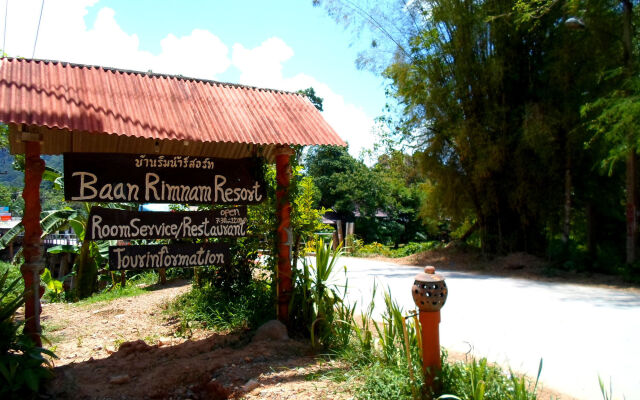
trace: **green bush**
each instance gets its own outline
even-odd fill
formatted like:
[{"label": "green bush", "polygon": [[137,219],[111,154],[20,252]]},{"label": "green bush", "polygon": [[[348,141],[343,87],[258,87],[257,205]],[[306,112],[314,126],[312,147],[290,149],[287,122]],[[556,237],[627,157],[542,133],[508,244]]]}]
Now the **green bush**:
[{"label": "green bush", "polygon": [[397,249],[393,249],[391,257],[399,258],[435,249],[441,246],[441,242],[437,241],[430,241],[426,242],[409,242],[408,244],[401,246]]},{"label": "green bush", "polygon": [[238,288],[233,294],[216,286],[208,285],[201,287],[195,287],[189,292],[176,299],[169,307],[169,312],[178,315],[181,322],[181,333],[186,334],[195,323],[205,327],[221,330],[253,329],[265,322],[275,318],[271,288],[269,284],[263,281],[253,280],[242,289]]},{"label": "green bush", "polygon": [[[19,267],[7,262],[0,262],[0,276],[7,274],[6,282],[13,282],[17,280],[20,282],[12,286],[11,290],[3,296],[1,300],[3,304],[7,302],[11,302],[15,299],[22,296],[24,287],[23,283],[20,281],[22,277]],[[7,288],[2,288],[3,291]]]},{"label": "green bush", "polygon": [[397,258],[405,257],[410,255],[435,249],[441,246],[442,243],[438,241],[416,242],[409,242],[408,244],[400,245],[395,249],[380,243],[374,242],[367,244],[362,244],[362,241],[358,239],[354,241],[354,256],[373,256],[377,255],[386,257]]}]

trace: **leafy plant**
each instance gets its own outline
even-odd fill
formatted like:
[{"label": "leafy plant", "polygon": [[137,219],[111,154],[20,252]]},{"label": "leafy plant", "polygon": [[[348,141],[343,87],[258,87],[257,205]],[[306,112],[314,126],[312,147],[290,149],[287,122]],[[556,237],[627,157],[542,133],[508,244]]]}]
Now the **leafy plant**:
[{"label": "leafy plant", "polygon": [[297,296],[301,296],[303,312],[303,322],[310,323],[309,330],[313,347],[331,347],[334,338],[336,318],[336,308],[342,301],[342,297],[337,290],[336,286],[329,283],[339,258],[343,253],[341,245],[333,251],[330,243],[325,243],[323,239],[319,238],[316,243],[315,254],[315,265],[310,263],[309,259],[303,259],[303,271],[298,282],[299,287]]},{"label": "leafy plant", "polygon": [[55,279],[48,268],[45,268],[41,276],[41,280],[45,285],[47,291],[44,295],[55,301],[60,301],[64,290],[63,283],[69,276],[73,275],[73,272],[65,276],[60,280]]},{"label": "leafy plant", "polygon": [[195,287],[189,292],[177,298],[169,307],[167,312],[178,316],[181,324],[180,333],[187,336],[194,324],[218,330],[254,329],[269,320],[274,318],[273,301],[270,287],[266,281],[254,280],[239,292],[232,294],[213,285],[207,285],[201,288]]},{"label": "leafy plant", "polygon": [[57,358],[52,351],[36,346],[27,335],[18,333],[20,325],[13,320],[13,316],[18,308],[24,304],[24,296],[12,297],[12,292],[22,279],[17,278],[10,282],[7,281],[8,271],[0,277],[0,398],[33,398],[40,388],[42,381],[51,377],[51,363],[45,356]]}]

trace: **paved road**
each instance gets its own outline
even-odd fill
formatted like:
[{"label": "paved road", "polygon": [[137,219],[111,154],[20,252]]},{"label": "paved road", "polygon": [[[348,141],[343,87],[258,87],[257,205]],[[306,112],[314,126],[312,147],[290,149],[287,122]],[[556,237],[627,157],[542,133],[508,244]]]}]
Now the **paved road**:
[{"label": "paved road", "polygon": [[[540,358],[544,361],[541,380],[546,386],[582,399],[601,399],[598,384],[598,374],[607,382],[611,377],[615,398],[640,399],[640,294],[623,291],[559,283],[550,283],[439,270],[445,276],[450,295],[442,312],[441,333],[441,344],[452,351],[467,352],[471,348],[476,356],[483,356],[531,376],[536,375]],[[369,303],[374,280],[379,284],[376,315],[382,312],[382,289],[389,288],[395,300],[406,310],[415,308],[410,291],[414,275],[421,269],[371,260],[345,257],[339,261],[339,266],[346,265],[349,287],[347,297],[352,302],[357,300],[358,304]],[[336,275],[336,281],[344,281],[344,271]]]}]

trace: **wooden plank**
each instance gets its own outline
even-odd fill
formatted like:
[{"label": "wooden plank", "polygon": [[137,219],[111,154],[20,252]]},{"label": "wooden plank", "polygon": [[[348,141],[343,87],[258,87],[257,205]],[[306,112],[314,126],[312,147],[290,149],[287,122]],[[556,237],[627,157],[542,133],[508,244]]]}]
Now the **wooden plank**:
[{"label": "wooden plank", "polygon": [[92,207],[87,223],[86,238],[90,240],[123,240],[146,239],[176,239],[185,238],[198,239],[222,237],[242,237],[246,235],[247,217],[247,206],[236,207],[205,211],[157,212],[118,210],[100,207]]},{"label": "wooden plank", "polygon": [[177,244],[129,246],[109,246],[109,270],[132,270],[179,267],[184,268],[200,266],[225,265],[229,263],[230,259],[229,245],[222,244],[201,243],[197,244],[189,243],[181,243]]}]

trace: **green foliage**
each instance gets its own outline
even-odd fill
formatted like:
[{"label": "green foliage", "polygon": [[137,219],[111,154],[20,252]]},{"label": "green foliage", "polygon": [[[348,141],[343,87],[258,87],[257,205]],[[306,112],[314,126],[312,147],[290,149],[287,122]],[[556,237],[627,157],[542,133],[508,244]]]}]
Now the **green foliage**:
[{"label": "green foliage", "polygon": [[[22,277],[19,267],[6,262],[0,261],[0,276],[7,274],[6,282],[12,282],[19,281]],[[13,302],[16,298],[22,297],[23,293],[24,285],[22,284],[16,284],[12,285],[12,289],[6,292],[2,299],[3,302]],[[6,286],[2,288],[6,290]]]},{"label": "green foliage", "polygon": [[358,371],[358,375],[360,375],[364,381],[361,387],[358,388],[356,398],[361,399],[377,399],[402,400],[416,398],[412,396],[416,389],[416,383],[411,381],[405,368],[394,365],[390,365],[379,362],[374,362]]},{"label": "green foliage", "polygon": [[21,188],[7,186],[3,184],[0,184],[0,205],[4,206],[8,206],[11,213],[22,214],[22,210],[24,206],[24,201],[21,196]]},{"label": "green foliage", "polygon": [[355,219],[355,232],[366,242],[376,241],[395,245],[415,239],[425,231],[418,218],[417,213],[421,198],[419,187],[421,176],[418,170],[416,158],[396,151],[381,155],[375,165],[370,168],[361,161],[354,160],[344,148],[318,147],[309,150],[306,160],[307,171],[320,192],[318,203],[321,207],[334,209],[343,221],[353,221],[355,215],[360,214]]},{"label": "green foliage", "polygon": [[297,93],[301,94],[307,97],[311,102],[319,111],[323,111],[323,98],[320,97],[316,95],[315,90],[312,86],[308,88],[303,90],[298,90]]},{"label": "green foliage", "polygon": [[14,297],[15,288],[21,284],[21,277],[8,281],[9,271],[6,271],[0,278],[0,397],[5,398],[34,398],[39,390],[43,381],[51,377],[51,365],[46,356],[56,358],[54,353],[41,347],[37,347],[26,335],[18,333],[20,325],[13,320],[14,313],[24,302],[24,296]]},{"label": "green foliage", "polygon": [[181,296],[170,305],[168,312],[179,316],[181,325],[180,333],[186,336],[194,324],[217,330],[230,331],[245,329],[255,329],[263,323],[275,317],[274,312],[272,292],[269,284],[265,281],[253,280],[235,293],[231,294],[213,285],[206,285],[200,288],[195,287],[188,293]]},{"label": "green foliage", "polygon": [[60,301],[62,295],[64,291],[63,284],[64,279],[60,280],[53,278],[49,269],[46,267],[40,277],[41,280],[44,284],[46,289],[45,296],[53,301]]},{"label": "green foliage", "polygon": [[291,224],[294,236],[305,242],[311,238],[314,233],[328,228],[325,224],[322,224],[322,216],[327,210],[323,208],[318,209],[314,207],[315,199],[317,197],[318,191],[310,177],[305,177],[300,175],[301,168],[298,168],[294,174],[294,178],[298,179],[296,195],[293,200],[293,205],[291,213]]},{"label": "green foliage", "polygon": [[386,257],[399,258],[435,249],[441,246],[443,244],[438,241],[429,241],[427,242],[410,242],[405,245],[402,245],[395,249],[389,247],[377,242],[370,243],[365,245],[357,245],[353,255],[362,257],[378,255]]},{"label": "green foliage", "polygon": [[[338,293],[335,286],[329,284],[330,279],[335,269],[338,260],[342,254],[342,250],[341,246],[334,250],[331,249],[331,243],[325,243],[321,238],[316,245],[315,264],[304,268],[310,268],[311,272],[311,277],[310,296],[306,301],[312,308],[311,316],[312,322],[310,330],[312,345],[316,347],[320,346],[328,348],[332,343],[335,320],[335,311],[337,303],[342,300]],[[306,259],[302,263],[304,264],[308,263]]]},{"label": "green foliage", "polygon": [[[336,211],[341,212],[352,212],[355,206],[342,198],[342,193],[338,188],[343,183],[344,179],[353,175],[358,167],[358,162],[349,155],[347,148],[334,146],[313,146],[308,149],[305,161],[307,173],[312,177],[315,185],[318,189],[320,193],[320,198],[318,201],[318,206],[326,208],[333,208],[341,200],[340,207],[336,207]],[[342,186],[342,191],[351,189],[351,188]]]},{"label": "green foliage", "polygon": [[[617,162],[625,159],[630,151],[640,152],[640,77],[634,76],[623,80],[619,87],[615,86],[609,93],[583,106],[581,110],[583,117],[587,118],[588,125],[595,136],[589,143],[593,143],[600,139],[606,142],[608,150],[600,165],[609,175],[613,174],[613,168]],[[608,74],[608,80],[620,80],[623,72],[620,68]]]},{"label": "green foliage", "polygon": [[[639,95],[638,35],[631,35],[631,43],[623,40],[629,16],[631,26],[637,25],[640,17],[636,2],[611,0],[524,0],[465,2],[450,0],[423,0],[379,6],[379,2],[363,1],[347,3],[336,0],[319,1],[338,22],[372,38],[372,46],[357,61],[376,70],[382,63],[390,83],[387,93],[397,102],[379,122],[388,126],[384,143],[417,149],[413,156],[423,176],[419,199],[419,215],[431,238],[465,240],[480,246],[487,252],[527,251],[542,254],[563,232],[563,250],[557,264],[580,263],[579,269],[591,270],[596,263],[578,259],[565,237],[569,236],[593,258],[600,249],[624,249],[617,244],[624,239],[624,172],[616,164],[638,148]],[[373,219],[361,222],[359,235],[367,242],[389,243],[386,236],[368,237],[365,233],[387,230],[392,237],[395,226],[377,225]],[[581,30],[565,22],[572,16],[585,22]],[[396,221],[395,212],[382,208]],[[353,180],[366,187],[367,179]],[[394,192],[393,198],[402,197],[402,192]]]},{"label": "green foliage", "polygon": [[315,253],[315,263],[311,263],[310,258],[302,258],[302,271],[298,268],[293,268],[294,290],[290,305],[290,321],[293,328],[302,328],[305,335],[310,335],[313,347],[328,349],[342,346],[341,342],[345,336],[340,334],[343,327],[336,313],[343,307],[342,300],[344,293],[340,293],[337,286],[330,283],[339,259],[343,253],[342,247],[332,250],[330,243],[326,243],[320,238],[316,240]]},{"label": "green foliage", "polygon": [[[538,381],[542,367],[541,360],[536,381],[530,384],[524,376],[518,376],[511,371],[509,375],[505,375],[502,369],[496,365],[490,365],[485,358],[479,360],[472,358],[466,362],[447,362],[447,354],[443,353],[443,366],[440,379],[443,393],[453,394],[455,398],[474,400],[490,399],[495,400],[535,400]],[[441,399],[453,398],[442,396]]]}]

